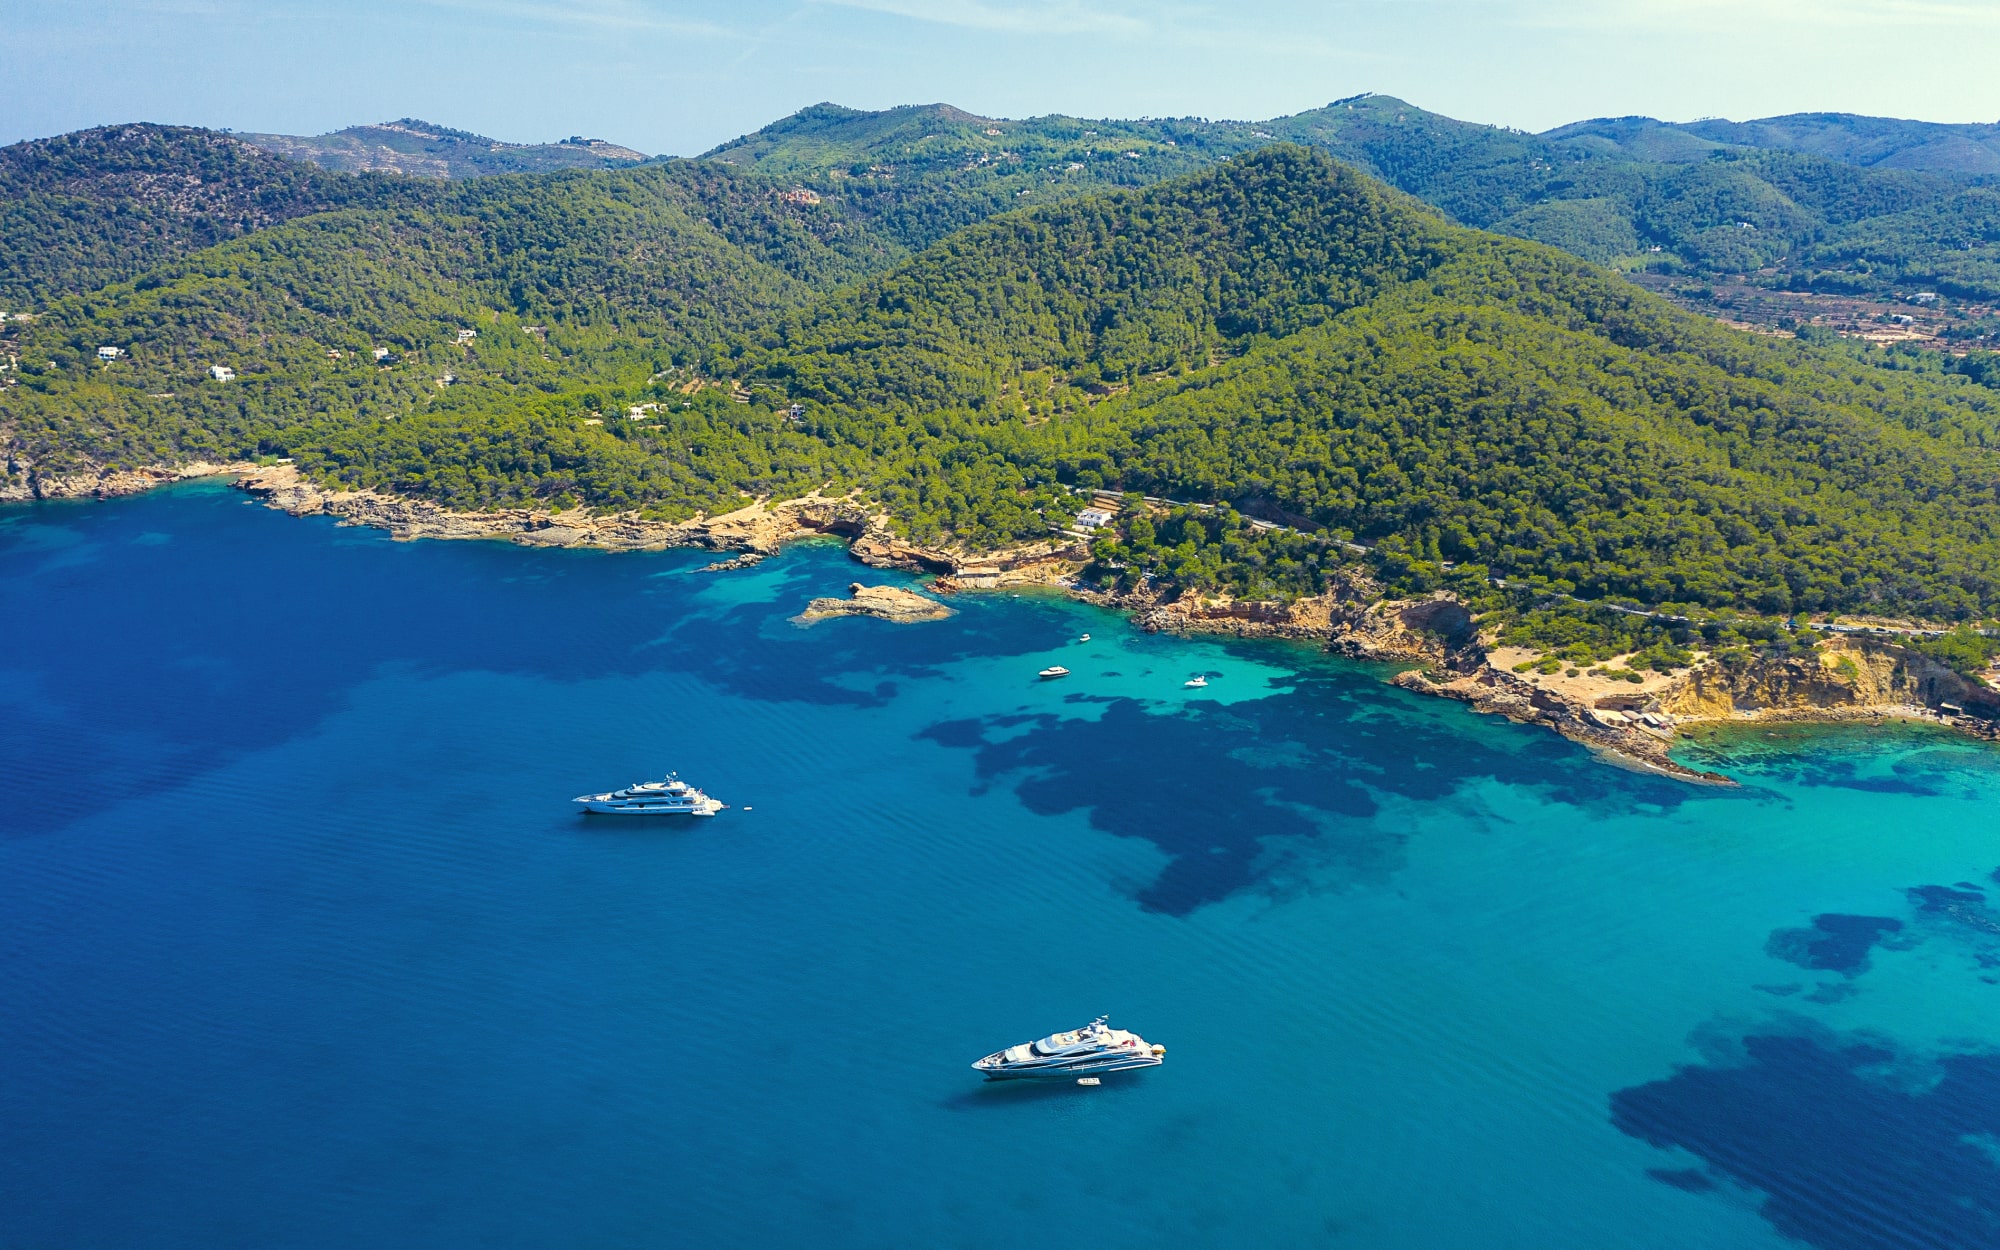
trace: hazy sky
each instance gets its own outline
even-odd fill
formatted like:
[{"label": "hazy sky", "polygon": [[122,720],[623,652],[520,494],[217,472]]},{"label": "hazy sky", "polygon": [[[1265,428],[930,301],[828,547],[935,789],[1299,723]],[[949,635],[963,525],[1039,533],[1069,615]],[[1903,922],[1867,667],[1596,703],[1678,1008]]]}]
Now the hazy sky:
[{"label": "hazy sky", "polygon": [[411,115],[520,142],[590,134],[654,152],[691,154],[821,99],[867,108],[942,100],[987,115],[1266,117],[1310,108],[1360,91],[1381,91],[1453,116],[1538,130],[1584,117],[1638,113],[1677,119],[1834,109],[1951,121],[2000,121],[2000,0],[1167,0],[343,0],[0,0],[0,143],[114,121],[145,120],[303,134]]}]

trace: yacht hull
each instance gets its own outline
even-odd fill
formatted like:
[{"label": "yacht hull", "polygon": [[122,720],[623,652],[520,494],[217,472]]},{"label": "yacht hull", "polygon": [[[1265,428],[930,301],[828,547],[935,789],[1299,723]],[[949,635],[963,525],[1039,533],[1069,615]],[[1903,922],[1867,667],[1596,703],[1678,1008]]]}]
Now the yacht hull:
[{"label": "yacht hull", "polygon": [[1100,1061],[1087,1061],[1057,1066],[1032,1066],[1026,1065],[990,1068],[973,1065],[990,1081],[1013,1080],[1073,1080],[1080,1077],[1093,1076],[1160,1065],[1164,1062],[1161,1056],[1146,1054],[1104,1059]]},{"label": "yacht hull", "polygon": [[586,814],[622,815],[627,816],[713,816],[718,809],[706,808],[655,806],[623,806],[611,803],[590,802],[583,804]]}]

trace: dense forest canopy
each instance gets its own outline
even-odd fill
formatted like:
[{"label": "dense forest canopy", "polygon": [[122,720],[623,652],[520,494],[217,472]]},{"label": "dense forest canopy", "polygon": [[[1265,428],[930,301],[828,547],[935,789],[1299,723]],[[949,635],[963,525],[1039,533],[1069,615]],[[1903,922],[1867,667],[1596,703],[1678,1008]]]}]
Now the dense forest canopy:
[{"label": "dense forest canopy", "polygon": [[[1265,123],[984,119],[941,106],[868,113],[819,105],[696,160],[449,180],[328,172],[207,131],[116,127],[0,151],[7,249],[0,294],[38,314],[0,324],[0,422],[13,472],[284,455],[321,478],[471,506],[584,504],[675,517],[825,485],[865,493],[913,537],[979,547],[1037,539],[1068,523],[1077,490],[1137,491],[1203,505],[1129,523],[1100,542],[1099,572],[1265,596],[1321,590],[1358,541],[1397,585],[1491,576],[1565,593],[1768,613],[1889,607],[1960,619],[2000,610],[1994,369],[1979,355],[1955,362],[1823,341],[1756,340],[1673,311],[1605,270],[1456,222],[1546,240],[1580,256],[1788,274],[1801,283],[1879,282],[1918,272],[1980,290],[2000,227],[2000,188],[1911,160],[1839,160],[1826,141],[1760,147],[1627,121],[1537,136],[1456,122],[1379,96]],[[404,146],[457,142],[434,127]]]}]

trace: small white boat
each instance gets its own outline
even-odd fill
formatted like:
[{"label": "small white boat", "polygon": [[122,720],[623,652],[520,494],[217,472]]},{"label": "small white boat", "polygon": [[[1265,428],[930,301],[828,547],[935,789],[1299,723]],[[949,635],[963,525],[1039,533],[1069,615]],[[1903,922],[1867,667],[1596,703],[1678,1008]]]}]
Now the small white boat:
[{"label": "small white boat", "polygon": [[1091,639],[1091,635],[1088,633],[1083,633],[1078,639],[1079,642],[1088,643]]},{"label": "small white boat", "polygon": [[1197,674],[1189,680],[1184,683],[1184,688],[1191,689],[1201,689],[1206,687],[1208,683],[1205,675]]},{"label": "small white boat", "polygon": [[1041,679],[1048,680],[1069,676],[1072,671],[1065,667],[1057,665],[1042,669],[1038,675]]},{"label": "small white boat", "polygon": [[663,781],[637,783],[617,791],[579,796],[573,802],[583,805],[586,813],[626,815],[684,815],[711,817],[724,808],[723,804],[671,774]]},{"label": "small white boat", "polygon": [[1101,1078],[1095,1077],[1081,1077],[1077,1081],[1078,1086],[1094,1087],[1102,1085]]}]

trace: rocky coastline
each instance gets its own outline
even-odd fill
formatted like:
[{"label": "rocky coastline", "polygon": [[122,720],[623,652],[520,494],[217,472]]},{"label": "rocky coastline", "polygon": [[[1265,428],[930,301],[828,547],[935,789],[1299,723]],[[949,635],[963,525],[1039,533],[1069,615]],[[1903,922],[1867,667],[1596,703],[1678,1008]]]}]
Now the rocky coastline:
[{"label": "rocky coastline", "polygon": [[1896,720],[1936,724],[1991,741],[2000,741],[2000,691],[1890,641],[1855,635],[1832,634],[1813,652],[1731,663],[1709,657],[1671,675],[1653,675],[1635,687],[1622,681],[1568,679],[1498,666],[1469,611],[1446,593],[1409,601],[1372,598],[1373,587],[1357,582],[1320,598],[1289,604],[1243,604],[1207,599],[1139,606],[1134,617],[1143,628],[1190,634],[1209,633],[1322,641],[1332,652],[1362,659],[1409,664],[1392,682],[1414,692],[1457,699],[1482,712],[1548,727],[1618,765],[1704,784],[1734,785],[1726,776],[1687,767],[1670,757],[1682,730],[1707,725],[1762,722],[1871,723]]},{"label": "rocky coastline", "polygon": [[[617,551],[699,548],[728,554],[705,571],[750,567],[799,537],[839,536],[861,564],[930,575],[937,595],[1015,586],[1042,586],[1128,615],[1145,631],[1295,640],[1353,658],[1411,666],[1391,680],[1405,690],[1461,700],[1479,711],[1550,728],[1619,765],[1700,783],[1734,785],[1730,778],[1689,768],[1669,756],[1679,730],[1690,726],[1765,721],[1817,722],[1919,720],[2000,741],[2000,692],[1890,641],[1836,634],[1811,653],[1731,665],[1709,658],[1670,676],[1649,676],[1638,688],[1516,672],[1499,664],[1468,609],[1446,593],[1408,600],[1387,600],[1359,569],[1324,595],[1285,603],[1237,601],[1215,596],[1164,597],[1148,584],[1126,592],[1096,591],[1075,583],[1090,554],[1082,541],[1052,540],[998,552],[970,553],[913,545],[895,534],[880,515],[853,498],[814,495],[773,503],[758,499],[731,513],[667,523],[628,513],[604,515],[519,509],[459,513],[421,499],[318,487],[290,465],[192,464],[62,476],[25,473],[10,462],[0,502],[124,495],[195,477],[234,474],[237,487],[294,516],[335,516],[341,524],[381,528],[397,539],[497,539],[535,547],[589,547]],[[848,598],[816,598],[796,619],[800,624],[854,614],[902,622],[941,619],[952,609],[914,591],[855,584]]]},{"label": "rocky coastline", "polygon": [[175,466],[153,465],[130,469],[82,469],[58,473],[44,473],[31,464],[10,458],[0,479],[0,503],[20,503],[92,498],[103,499],[137,494],[183,480],[253,472],[260,467],[250,462],[217,462],[195,461]]}]

